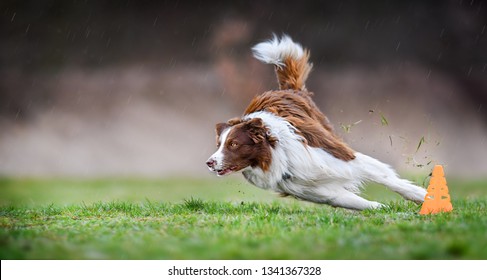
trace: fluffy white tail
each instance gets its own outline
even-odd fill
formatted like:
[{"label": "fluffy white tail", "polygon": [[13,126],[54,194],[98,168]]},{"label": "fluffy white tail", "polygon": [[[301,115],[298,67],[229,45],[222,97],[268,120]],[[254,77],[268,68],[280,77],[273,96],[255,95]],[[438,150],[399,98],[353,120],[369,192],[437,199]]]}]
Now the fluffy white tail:
[{"label": "fluffy white tail", "polygon": [[289,36],[284,35],[279,39],[275,34],[272,39],[258,44],[252,48],[255,58],[265,63],[275,65],[276,74],[278,79],[279,86],[281,90],[291,89],[296,90],[305,90],[305,82],[312,68],[312,64],[308,62],[309,58],[309,51],[303,48],[300,44],[293,42]]}]

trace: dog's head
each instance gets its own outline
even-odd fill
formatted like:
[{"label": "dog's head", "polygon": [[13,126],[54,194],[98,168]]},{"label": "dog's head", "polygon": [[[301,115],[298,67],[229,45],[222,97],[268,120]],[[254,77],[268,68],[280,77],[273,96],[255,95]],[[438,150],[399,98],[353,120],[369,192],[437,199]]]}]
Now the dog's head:
[{"label": "dog's head", "polygon": [[210,157],[206,163],[210,170],[220,176],[226,175],[249,167],[261,167],[265,172],[268,168],[271,160],[271,147],[273,147],[276,141],[269,133],[261,118],[255,118],[247,120],[235,119],[230,120],[226,123],[220,123],[216,125],[217,143],[217,151]]}]

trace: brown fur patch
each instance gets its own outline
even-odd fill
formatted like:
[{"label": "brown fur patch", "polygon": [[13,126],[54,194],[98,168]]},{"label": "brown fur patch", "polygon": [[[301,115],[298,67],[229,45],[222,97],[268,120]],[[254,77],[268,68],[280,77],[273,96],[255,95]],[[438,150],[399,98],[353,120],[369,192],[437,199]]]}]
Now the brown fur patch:
[{"label": "brown fur patch", "polygon": [[326,117],[320,111],[310,97],[312,94],[306,91],[282,90],[278,91],[269,91],[255,97],[244,112],[244,115],[259,111],[267,111],[284,118],[296,128],[298,133],[306,139],[306,144],[315,147],[321,148],[328,152],[337,158],[345,161],[349,161],[355,159],[354,151],[345,144],[333,131],[333,129]]},{"label": "brown fur patch", "polygon": [[299,59],[294,59],[290,57],[285,58],[283,62],[285,66],[276,66],[276,74],[278,79],[279,87],[282,90],[292,89],[295,90],[305,90],[305,82],[312,68],[312,64],[308,63],[309,55],[310,55],[308,50],[304,50],[303,56]]},{"label": "brown fur patch", "polygon": [[272,143],[268,141],[267,130],[260,118],[257,118],[246,121],[241,121],[234,125],[225,142],[220,144],[224,146],[225,162],[231,163],[235,168],[235,170],[239,170],[248,166],[258,167],[265,171],[269,170],[272,158],[271,149]]}]

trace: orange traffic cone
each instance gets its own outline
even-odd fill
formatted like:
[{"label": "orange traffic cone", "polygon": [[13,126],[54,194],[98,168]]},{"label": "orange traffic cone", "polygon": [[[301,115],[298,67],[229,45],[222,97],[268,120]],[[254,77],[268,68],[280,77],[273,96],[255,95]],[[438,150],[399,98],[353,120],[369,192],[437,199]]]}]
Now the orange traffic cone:
[{"label": "orange traffic cone", "polygon": [[427,193],[425,197],[425,200],[419,213],[423,215],[429,214],[433,214],[443,212],[449,212],[453,210],[448,189],[444,175],[443,167],[440,165],[436,165],[433,170],[429,185],[427,189]]}]

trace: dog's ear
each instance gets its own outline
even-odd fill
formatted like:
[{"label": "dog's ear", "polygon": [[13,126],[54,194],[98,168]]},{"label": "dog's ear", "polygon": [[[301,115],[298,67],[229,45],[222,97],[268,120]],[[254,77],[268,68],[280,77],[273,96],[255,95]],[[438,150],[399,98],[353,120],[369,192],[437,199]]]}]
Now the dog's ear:
[{"label": "dog's ear", "polygon": [[230,125],[226,123],[219,123],[217,124],[216,125],[216,130],[217,138],[219,137],[226,128],[230,127]]},{"label": "dog's ear", "polygon": [[260,143],[264,141],[266,137],[266,130],[263,122],[262,119],[258,118],[254,118],[246,122],[245,124],[245,128],[246,127],[250,137],[255,144]]},{"label": "dog's ear", "polygon": [[243,122],[241,118],[233,118],[224,123],[220,123],[216,124],[216,129],[217,137],[219,137],[226,128],[239,124]]},{"label": "dog's ear", "polygon": [[233,126],[241,123],[244,121],[240,118],[233,118],[227,121],[227,123],[228,125]]}]

